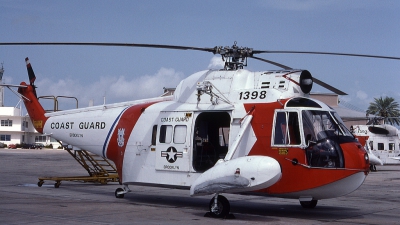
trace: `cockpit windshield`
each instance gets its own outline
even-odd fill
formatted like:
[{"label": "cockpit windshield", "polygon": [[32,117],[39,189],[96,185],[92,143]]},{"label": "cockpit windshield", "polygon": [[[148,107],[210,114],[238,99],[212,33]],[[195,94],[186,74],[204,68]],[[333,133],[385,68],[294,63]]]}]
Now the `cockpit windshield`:
[{"label": "cockpit windshield", "polygon": [[307,110],[302,111],[302,116],[304,135],[307,145],[310,140],[315,142],[332,136],[352,136],[351,134],[345,127],[338,116],[332,116],[329,111]]},{"label": "cockpit windshield", "polygon": [[334,112],[311,110],[302,110],[302,119],[304,135],[307,147],[306,150],[307,161],[310,167],[323,167],[344,168],[344,159],[340,144],[340,143],[355,139],[352,135],[343,124],[343,123],[339,116]]}]

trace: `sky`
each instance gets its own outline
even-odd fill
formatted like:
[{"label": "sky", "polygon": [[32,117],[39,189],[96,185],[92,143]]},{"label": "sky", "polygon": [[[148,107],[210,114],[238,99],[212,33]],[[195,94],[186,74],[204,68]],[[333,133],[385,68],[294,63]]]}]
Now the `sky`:
[{"label": "sky", "polygon": [[[34,1],[0,0],[0,42],[100,42],[178,45],[200,47],[231,46],[236,41],[238,46],[248,47],[258,50],[318,51],[393,56],[400,57],[400,25],[400,1],[392,0],[276,0],[257,0],[249,1],[219,0],[132,1],[82,0],[38,0]],[[0,61],[4,67],[3,83],[16,84],[28,80],[24,58],[29,58],[36,75],[37,94],[41,96],[72,96],[78,98],[80,107],[87,107],[91,99],[95,105],[125,101],[158,96],[163,93],[163,87],[176,87],[180,80],[196,72],[220,66],[220,58],[206,52],[197,51],[120,47],[64,46],[0,46]],[[365,111],[374,98],[389,96],[400,102],[400,61],[379,59],[333,56],[284,54],[262,54],[257,56],[283,64],[293,68],[309,70],[313,76],[349,94],[340,98],[341,103],[353,109]],[[276,70],[280,68],[250,58],[247,69],[253,71]],[[19,100],[11,91],[5,89],[5,106],[16,106]],[[62,110],[75,104],[72,99],[60,99],[59,105]],[[312,92],[329,93],[327,89],[314,85]]]}]

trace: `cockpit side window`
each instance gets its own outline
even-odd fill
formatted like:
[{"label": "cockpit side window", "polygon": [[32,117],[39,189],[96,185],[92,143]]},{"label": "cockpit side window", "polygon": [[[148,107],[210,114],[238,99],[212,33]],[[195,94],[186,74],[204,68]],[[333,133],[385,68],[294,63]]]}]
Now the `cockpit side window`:
[{"label": "cockpit side window", "polygon": [[298,113],[296,112],[290,112],[280,111],[276,113],[275,121],[274,136],[274,140],[273,144],[276,145],[300,145],[301,143],[300,127],[299,126]]},{"label": "cockpit side window", "polygon": [[286,113],[284,112],[277,112],[276,117],[275,127],[274,134],[274,144],[277,145],[284,145],[288,144],[287,139],[288,141],[286,129],[287,124],[286,117]]}]

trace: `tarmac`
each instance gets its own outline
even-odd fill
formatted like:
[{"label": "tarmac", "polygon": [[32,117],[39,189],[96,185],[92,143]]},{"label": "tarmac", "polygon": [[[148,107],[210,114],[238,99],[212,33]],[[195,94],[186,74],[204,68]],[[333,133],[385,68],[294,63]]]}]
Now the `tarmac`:
[{"label": "tarmac", "polygon": [[220,219],[204,217],[208,209],[208,204],[212,196],[196,197],[189,197],[189,190],[183,190],[137,186],[130,186],[132,192],[127,194],[121,200],[114,197],[114,190],[121,186],[117,183],[100,184],[66,181],[61,183],[60,188],[54,188],[54,182],[46,181],[41,188],[37,186],[38,177],[57,176],[84,176],[88,173],[64,150],[0,149],[0,224],[100,224],[275,224],[400,224],[400,166],[393,165],[377,166],[377,172],[371,172],[361,187],[354,192],[345,196],[333,199],[320,200],[315,209],[303,209],[297,200],[255,196],[225,194],[231,205],[231,212],[236,219]]}]

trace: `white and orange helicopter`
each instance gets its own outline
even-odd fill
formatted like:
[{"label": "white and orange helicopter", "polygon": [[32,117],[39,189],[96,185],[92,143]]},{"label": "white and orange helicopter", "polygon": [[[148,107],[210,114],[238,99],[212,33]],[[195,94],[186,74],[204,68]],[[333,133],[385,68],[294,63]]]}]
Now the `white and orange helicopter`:
[{"label": "white and orange helicopter", "polygon": [[[306,70],[293,69],[284,65],[253,56],[262,53],[288,53],[337,55],[384,58],[395,58],[391,57],[338,53],[281,51],[261,51],[238,46],[206,48],[166,45],[106,43],[0,43],[0,45],[84,45],[141,47],[203,51],[221,55],[225,63],[224,69],[199,71],[182,80],[177,86],[173,95],[140,100],[46,113],[37,98],[34,82],[36,78],[28,59],[26,59],[30,83],[23,82],[17,87],[32,121],[37,131],[74,146],[75,150],[86,150],[112,160],[115,164],[123,187],[116,189],[115,196],[121,198],[130,191],[129,186],[137,185],[158,186],[190,190],[190,196],[213,195],[208,207],[212,216],[225,217],[230,213],[230,203],[222,193],[241,193],[298,199],[304,208],[314,208],[319,200],[343,196],[356,190],[364,181],[369,171],[369,158],[364,148],[343,124],[342,120],[334,110],[322,102],[308,97],[314,82],[340,94],[344,93],[315,78]],[[249,57],[281,67],[283,70],[252,72],[245,69]]]}]

